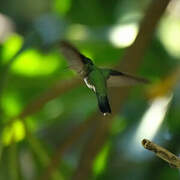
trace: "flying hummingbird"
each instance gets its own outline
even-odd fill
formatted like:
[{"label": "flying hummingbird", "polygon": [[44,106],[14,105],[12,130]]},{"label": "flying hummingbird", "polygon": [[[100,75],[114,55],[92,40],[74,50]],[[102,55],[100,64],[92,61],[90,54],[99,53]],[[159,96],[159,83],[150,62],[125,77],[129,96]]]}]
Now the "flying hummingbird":
[{"label": "flying hummingbird", "polygon": [[131,75],[125,73],[110,69],[102,68],[97,67],[92,61],[92,60],[82,54],[73,46],[69,43],[65,41],[61,41],[60,44],[60,48],[61,52],[64,56],[68,62],[71,68],[77,72],[83,79],[88,88],[89,88],[94,91],[97,97],[99,109],[105,116],[107,113],[111,113],[111,109],[108,98],[107,93],[107,86],[118,86],[131,85],[139,83],[148,83],[148,80],[147,80],[143,78],[135,77]]}]

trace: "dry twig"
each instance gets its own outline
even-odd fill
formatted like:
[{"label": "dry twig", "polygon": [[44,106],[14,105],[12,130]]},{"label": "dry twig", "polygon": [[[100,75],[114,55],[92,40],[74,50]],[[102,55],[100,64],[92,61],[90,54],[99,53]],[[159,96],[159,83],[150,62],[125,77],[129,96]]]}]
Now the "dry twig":
[{"label": "dry twig", "polygon": [[157,156],[170,164],[171,167],[180,168],[180,158],[175,155],[166,149],[154,143],[149,140],[145,139],[143,139],[142,142],[142,144],[144,148],[154,152],[156,155]]},{"label": "dry twig", "polygon": [[[131,47],[127,50],[125,55],[123,59],[124,59],[124,65],[120,64],[119,68],[120,67],[122,67],[122,70],[133,72],[135,72],[141,62],[143,55],[144,57],[145,50],[151,39],[155,30],[156,26],[170,1],[171,0],[159,0],[157,1],[152,1],[152,3],[148,9],[146,14],[141,24],[140,29],[140,30],[135,41]],[[110,117],[101,117],[97,116],[96,128],[93,134],[91,135],[83,152],[80,160],[79,165],[73,177],[73,179],[77,179],[79,180],[84,179],[88,179],[89,175],[90,175],[92,170],[92,166],[97,154],[100,152],[108,135],[109,130],[111,127],[113,121],[112,121],[114,116]],[[129,90],[129,89],[125,88],[123,89],[116,89],[113,94],[112,99],[113,104],[112,108],[114,111],[113,115],[118,112],[128,94]]]},{"label": "dry twig", "polygon": [[[104,144],[108,135],[109,130],[111,127],[113,121],[112,120],[115,114],[119,111],[120,107],[123,103],[127,96],[130,89],[126,88],[121,89],[117,88],[119,89],[114,90],[112,98],[113,115],[104,117],[98,113],[92,117],[94,124],[95,128],[94,132],[90,137],[83,151],[79,164],[79,166],[76,171],[73,179],[87,179],[91,171],[92,165],[96,156],[100,151]],[[159,20],[166,8],[170,0],[160,0],[156,1],[153,1],[146,14],[141,24],[139,33],[134,43],[127,51],[124,57],[124,61],[118,66],[121,70],[128,71],[132,73],[136,71],[140,63],[145,52],[145,50],[151,39],[154,31]],[[70,147],[86,129],[88,129],[88,125],[79,133],[77,133],[80,128],[78,128],[68,137],[66,142],[62,146],[58,148],[56,153],[49,165],[48,171],[46,171],[43,177],[50,179],[51,175],[56,168],[62,156],[66,149]],[[76,138],[73,138],[75,134]]]}]

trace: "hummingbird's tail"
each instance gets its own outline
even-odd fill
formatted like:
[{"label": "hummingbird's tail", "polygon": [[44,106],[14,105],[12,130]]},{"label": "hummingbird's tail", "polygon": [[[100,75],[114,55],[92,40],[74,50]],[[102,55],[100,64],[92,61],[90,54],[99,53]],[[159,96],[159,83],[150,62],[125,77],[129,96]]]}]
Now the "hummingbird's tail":
[{"label": "hummingbird's tail", "polygon": [[100,95],[97,93],[96,93],[98,101],[98,105],[101,112],[105,115],[107,114],[105,113],[111,113],[111,109],[108,99],[109,98],[105,95]]}]

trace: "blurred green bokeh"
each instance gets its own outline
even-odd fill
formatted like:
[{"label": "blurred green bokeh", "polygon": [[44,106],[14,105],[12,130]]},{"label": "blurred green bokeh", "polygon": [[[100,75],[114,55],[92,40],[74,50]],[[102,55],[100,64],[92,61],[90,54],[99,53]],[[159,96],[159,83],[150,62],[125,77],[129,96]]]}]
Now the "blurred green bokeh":
[{"label": "blurred green bokeh", "polygon": [[[142,20],[151,1],[119,0],[75,0],[57,0],[51,1],[45,0],[2,0],[0,8],[0,130],[0,180],[27,180],[40,179],[45,172],[51,160],[56,154],[56,150],[67,142],[69,137],[75,128],[86,122],[98,109],[96,99],[93,93],[83,85],[78,85],[60,94],[59,86],[65,82],[72,81],[78,76],[68,68],[68,64],[60,53],[57,44],[61,39],[65,39],[76,45],[81,52],[90,58],[99,66],[114,67],[120,63],[127,48],[133,43],[138,31]],[[146,52],[141,65],[138,69],[137,74],[152,81],[152,85],[145,87],[138,86],[133,88],[119,112],[116,116],[105,143],[93,162],[91,179],[113,179],[133,180],[154,179],[180,179],[178,170],[170,168],[166,163],[141,148],[141,139],[149,133],[149,137],[178,155],[180,151],[180,112],[179,69],[180,47],[180,13],[179,9],[180,5],[179,1],[172,1],[160,21],[150,44]],[[79,164],[83,149],[92,131],[92,124],[88,129],[61,157],[61,162],[52,173],[52,179],[72,179],[75,171]],[[23,114],[24,110],[31,111],[33,108],[33,112],[19,118],[18,114]],[[36,106],[27,106],[36,101]],[[45,101],[42,107],[37,105]],[[108,94],[111,98],[111,89]],[[145,125],[145,118],[148,123]]]}]

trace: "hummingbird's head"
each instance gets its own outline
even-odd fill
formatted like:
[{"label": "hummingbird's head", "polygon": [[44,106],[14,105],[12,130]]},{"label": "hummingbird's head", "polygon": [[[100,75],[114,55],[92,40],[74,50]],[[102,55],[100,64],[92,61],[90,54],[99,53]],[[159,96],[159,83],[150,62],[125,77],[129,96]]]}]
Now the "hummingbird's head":
[{"label": "hummingbird's head", "polygon": [[82,60],[84,64],[89,65],[93,65],[93,63],[89,58],[85,57],[83,57]]}]

